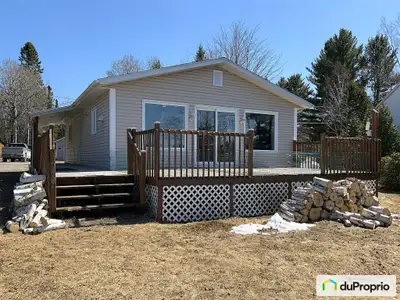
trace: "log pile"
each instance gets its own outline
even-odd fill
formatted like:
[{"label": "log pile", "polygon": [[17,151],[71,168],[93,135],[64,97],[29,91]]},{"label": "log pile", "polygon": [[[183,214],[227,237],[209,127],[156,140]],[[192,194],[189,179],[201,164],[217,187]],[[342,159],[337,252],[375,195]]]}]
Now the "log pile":
[{"label": "log pile", "polygon": [[281,216],[288,221],[300,222],[300,223],[324,220],[334,220],[342,223],[346,226],[357,226],[367,228],[374,229],[378,226],[389,226],[392,222],[392,217],[390,211],[386,208],[379,206],[378,198],[374,195],[373,191],[369,190],[364,182],[355,178],[348,178],[336,181],[335,182],[324,178],[314,177],[313,182],[305,187],[298,187],[293,192],[291,198],[281,204],[278,211]]},{"label": "log pile", "polygon": [[7,221],[5,225],[6,228],[9,232],[14,233],[21,231],[25,234],[37,234],[46,231],[66,228],[67,224],[62,220],[48,218],[48,201],[46,198],[46,192],[44,187],[44,183],[46,178],[44,175],[34,175],[26,173],[23,173],[20,178],[20,182],[14,187],[14,197],[12,205],[13,211],[11,220]]}]

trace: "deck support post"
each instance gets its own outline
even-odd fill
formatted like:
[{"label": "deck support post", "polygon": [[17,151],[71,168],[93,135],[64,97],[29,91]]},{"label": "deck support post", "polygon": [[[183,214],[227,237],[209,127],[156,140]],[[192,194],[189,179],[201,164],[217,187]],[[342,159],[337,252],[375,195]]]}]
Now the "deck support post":
[{"label": "deck support post", "polygon": [[47,175],[46,181],[47,187],[47,195],[49,203],[49,213],[51,214],[55,212],[56,210],[56,164],[55,155],[56,157],[55,150],[54,130],[54,126],[52,123],[49,127],[48,133],[49,149],[49,157],[46,159],[49,159]]},{"label": "deck support post", "polygon": [[250,129],[247,134],[249,139],[248,144],[248,176],[251,177],[253,176],[253,158],[254,140],[254,129]]},{"label": "deck support post", "polygon": [[160,122],[156,121],[155,123],[154,121],[154,157],[151,159],[154,159],[154,178],[156,182],[158,181],[160,174]]}]

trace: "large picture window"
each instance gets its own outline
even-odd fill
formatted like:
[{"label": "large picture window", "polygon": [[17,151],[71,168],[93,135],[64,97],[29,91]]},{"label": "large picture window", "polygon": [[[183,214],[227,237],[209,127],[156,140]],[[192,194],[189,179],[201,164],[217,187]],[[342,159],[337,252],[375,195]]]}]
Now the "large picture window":
[{"label": "large picture window", "polygon": [[[184,105],[166,104],[160,103],[144,102],[144,118],[143,122],[144,126],[144,130],[146,130],[154,128],[154,122],[159,121],[161,128],[170,129],[176,129],[181,130],[185,129],[186,112],[186,108]],[[171,147],[180,147],[181,144],[184,144],[184,141],[180,141],[180,136],[176,135],[176,146],[175,143],[175,137],[171,134],[170,143]],[[167,148],[167,135],[164,136],[165,139],[164,144]]]},{"label": "large picture window", "polygon": [[260,113],[246,112],[245,116],[246,120],[246,124],[245,126],[246,132],[250,129],[254,129],[254,150],[276,150],[275,143],[277,137],[275,135],[276,125],[276,121],[277,115],[274,113]]}]

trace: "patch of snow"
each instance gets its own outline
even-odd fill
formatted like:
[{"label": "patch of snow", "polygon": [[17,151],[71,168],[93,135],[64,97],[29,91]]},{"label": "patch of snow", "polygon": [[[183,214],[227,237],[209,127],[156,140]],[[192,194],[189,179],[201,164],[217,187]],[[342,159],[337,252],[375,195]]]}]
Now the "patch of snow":
[{"label": "patch of snow", "polygon": [[394,221],[400,221],[400,214],[392,214],[392,217]]},{"label": "patch of snow", "polygon": [[315,224],[300,223],[285,221],[277,212],[264,224],[244,224],[237,226],[232,227],[231,232],[238,234],[246,235],[251,234],[256,234],[269,235],[277,233],[282,233],[293,232],[301,230],[307,230]]}]

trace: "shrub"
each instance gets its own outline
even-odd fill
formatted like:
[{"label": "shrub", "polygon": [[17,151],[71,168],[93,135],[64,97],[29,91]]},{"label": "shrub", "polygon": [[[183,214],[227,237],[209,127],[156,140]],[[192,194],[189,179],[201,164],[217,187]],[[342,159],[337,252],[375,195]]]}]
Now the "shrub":
[{"label": "shrub", "polygon": [[400,190],[400,153],[396,152],[389,156],[383,157],[381,161],[381,171],[380,182],[386,189],[393,190]]}]

